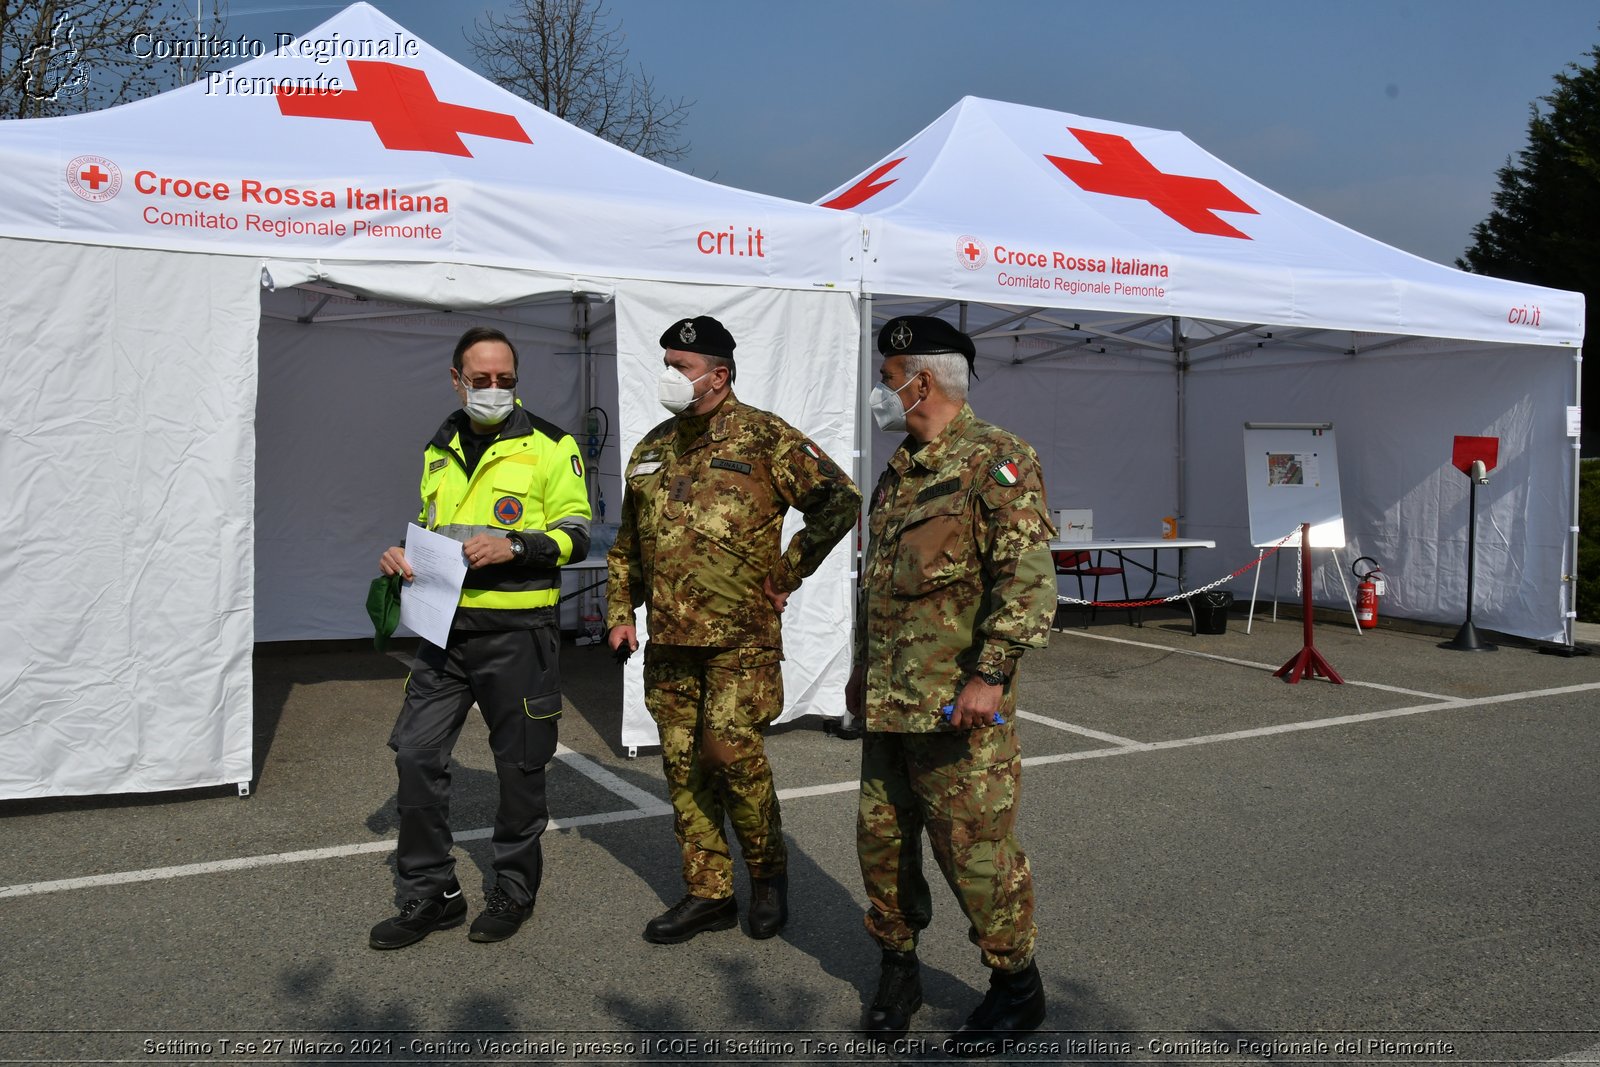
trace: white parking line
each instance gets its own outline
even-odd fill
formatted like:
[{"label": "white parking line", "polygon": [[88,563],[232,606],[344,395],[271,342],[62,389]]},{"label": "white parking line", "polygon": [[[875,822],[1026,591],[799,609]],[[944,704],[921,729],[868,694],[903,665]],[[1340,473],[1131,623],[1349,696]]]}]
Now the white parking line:
[{"label": "white parking line", "polygon": [[[1537,698],[1600,690],[1600,682],[1475,698],[1447,699],[1437,703],[1158,742],[1134,742],[1104,749],[1026,757],[1022,764],[1033,766],[1207,745],[1427,713],[1478,707]],[[76,889],[145,882],[390,851],[396,846],[393,838],[380,841],[134,871],[121,872],[0,887],[0,898],[21,897]],[[622,795],[649,803],[649,811],[642,802],[631,809],[551,820],[548,828],[557,830],[592,825],[626,822],[670,814],[672,809],[652,795],[625,782],[587,758],[568,750],[564,756],[558,747],[558,756],[569,766]],[[849,781],[779,790],[779,798],[785,800],[855,791],[859,782]],[[456,842],[489,838],[493,829],[482,828],[453,834]]]},{"label": "white parking line", "polygon": [[1099,740],[1121,747],[1137,749],[1145,747],[1144,743],[1116,735],[1102,732],[1018,709],[1015,713],[1017,718],[1046,725],[1053,728]]},{"label": "white parking line", "polygon": [[645,790],[627,782],[595,761],[558,743],[555,752],[556,757],[586,777],[622,798],[646,815],[670,814],[672,810],[671,805]]},{"label": "white parking line", "polygon": [[1025,766],[1038,765],[1104,757],[1197,746],[1354,724],[1439,711],[1478,707],[1541,697],[1563,695],[1600,689],[1600,682],[1476,698],[1452,698],[1441,702],[1396,709],[1280,724],[1271,726],[1181,739],[1145,743],[1135,750],[1123,747],[1027,757],[1022,760]]},{"label": "white parking line", "polygon": [[[1215,654],[1189,650],[1155,643],[1091,633],[1084,633],[1074,630],[1060,630],[1051,632],[1082,638],[1110,642],[1183,655],[1273,672],[1281,668],[1281,664],[1268,664]],[[1353,680],[1346,678],[1344,684],[1439,701],[1448,701],[1453,699],[1447,695],[1415,690],[1378,683]]]}]

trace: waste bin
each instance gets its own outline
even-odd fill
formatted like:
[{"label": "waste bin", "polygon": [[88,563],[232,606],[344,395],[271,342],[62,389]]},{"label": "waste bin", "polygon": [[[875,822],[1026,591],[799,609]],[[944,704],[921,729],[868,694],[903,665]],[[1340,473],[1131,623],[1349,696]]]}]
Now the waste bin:
[{"label": "waste bin", "polygon": [[1192,599],[1196,622],[1196,632],[1202,634],[1222,634],[1227,632],[1228,614],[1234,599],[1230,592],[1214,590],[1195,595]]}]

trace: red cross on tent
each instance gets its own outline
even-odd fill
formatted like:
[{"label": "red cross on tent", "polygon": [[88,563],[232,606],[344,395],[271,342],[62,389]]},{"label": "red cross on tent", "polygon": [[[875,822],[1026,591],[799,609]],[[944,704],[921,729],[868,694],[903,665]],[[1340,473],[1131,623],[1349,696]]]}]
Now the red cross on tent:
[{"label": "red cross on tent", "polygon": [[1155,167],[1124,137],[1068,127],[1100,162],[1079,161],[1049,155],[1045,157],[1080,187],[1090,192],[1147,200],[1161,212],[1194,232],[1250,240],[1249,236],[1212,213],[1219,210],[1255,214],[1259,213],[1215,179],[1164,173]]},{"label": "red cross on tent", "polygon": [[355,88],[336,93],[329,90],[307,90],[296,87],[278,88],[276,96],[283,115],[371,122],[383,146],[391,150],[419,151],[466,156],[472,155],[459,135],[463,133],[525,143],[532,143],[515,116],[439,101],[424,71],[387,62],[349,60],[348,65]]},{"label": "red cross on tent", "polygon": [[98,191],[101,184],[110,180],[110,176],[97,165],[92,163],[90,167],[80,172],[79,178],[90,186],[93,190]]}]

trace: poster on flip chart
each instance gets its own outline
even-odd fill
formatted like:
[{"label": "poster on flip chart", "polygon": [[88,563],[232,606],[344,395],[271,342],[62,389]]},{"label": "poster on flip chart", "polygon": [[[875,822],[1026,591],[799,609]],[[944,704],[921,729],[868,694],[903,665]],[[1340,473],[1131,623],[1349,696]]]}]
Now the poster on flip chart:
[{"label": "poster on flip chart", "polygon": [[1252,545],[1267,548],[1288,537],[1287,546],[1299,546],[1301,524],[1311,522],[1310,546],[1316,548],[1336,548],[1345,546],[1336,444],[1332,424],[1246,423],[1244,430],[1245,473]]}]

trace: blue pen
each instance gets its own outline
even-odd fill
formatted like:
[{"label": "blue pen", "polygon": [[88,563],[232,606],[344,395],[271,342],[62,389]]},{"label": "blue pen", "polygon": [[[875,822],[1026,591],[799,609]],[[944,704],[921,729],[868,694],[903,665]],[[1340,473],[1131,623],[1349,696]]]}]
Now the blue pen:
[{"label": "blue pen", "polygon": [[[954,704],[947,704],[941,708],[942,716],[948,721],[952,719],[954,708]],[[997,711],[993,716],[993,725],[1002,725],[1006,722]]]}]

